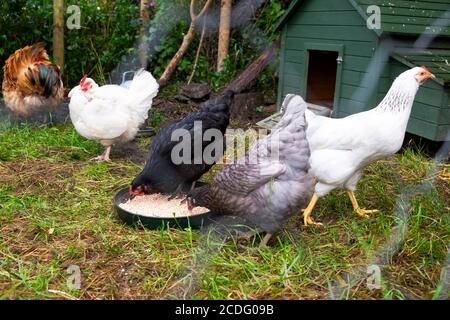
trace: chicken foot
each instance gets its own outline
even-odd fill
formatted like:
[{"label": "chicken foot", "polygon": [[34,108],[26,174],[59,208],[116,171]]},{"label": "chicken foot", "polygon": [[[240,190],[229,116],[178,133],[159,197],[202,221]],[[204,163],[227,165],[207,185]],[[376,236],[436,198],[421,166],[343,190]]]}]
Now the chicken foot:
[{"label": "chicken foot", "polygon": [[317,225],[321,226],[323,224],[321,223],[316,222],[311,218],[311,214],[319,199],[318,195],[315,193],[314,193],[311,199],[309,204],[308,204],[307,208],[302,210],[303,214],[304,224],[305,226],[312,225]]},{"label": "chicken foot", "polygon": [[[179,198],[183,198],[186,196],[184,192],[183,191],[183,184],[180,184],[175,191],[168,199],[169,201],[175,199]],[[195,180],[191,185],[191,187],[189,191],[190,192],[195,188],[196,182]],[[187,201],[187,198],[180,202],[183,204]]]},{"label": "chicken foot", "polygon": [[185,198],[181,203],[185,203],[187,200],[186,196],[183,192],[183,184],[180,184],[174,192],[169,196],[168,201],[170,201],[174,199],[178,199]]},{"label": "chicken foot", "polygon": [[49,113],[45,112],[47,113],[44,113],[42,121],[42,124],[39,125],[39,128],[44,128],[51,124],[52,121],[50,119],[50,121],[48,120],[52,117],[50,116],[49,118]]},{"label": "chicken foot", "polygon": [[101,155],[97,157],[91,159],[91,161],[104,161],[108,162],[111,161],[110,158],[111,146],[107,146],[109,147],[106,147],[104,153]]},{"label": "chicken foot", "polygon": [[268,246],[267,245],[273,234],[269,233],[266,233],[266,234],[262,240],[259,246],[260,249],[266,249]]},{"label": "chicken foot", "polygon": [[368,210],[364,208],[360,208],[355,195],[353,191],[348,191],[348,194],[354,209],[354,210],[359,216],[364,217],[368,217],[368,214],[372,213],[379,212],[379,210]]}]

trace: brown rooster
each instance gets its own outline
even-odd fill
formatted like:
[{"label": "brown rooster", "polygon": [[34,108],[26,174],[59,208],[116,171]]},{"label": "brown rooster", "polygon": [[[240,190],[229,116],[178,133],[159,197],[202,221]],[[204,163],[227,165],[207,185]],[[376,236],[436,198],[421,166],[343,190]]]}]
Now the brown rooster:
[{"label": "brown rooster", "polygon": [[21,117],[26,117],[35,111],[50,111],[55,109],[62,101],[64,94],[64,90],[60,68],[51,62],[45,49],[45,43],[41,42],[31,46],[27,46],[18,50],[7,59],[4,68],[4,76],[2,88],[4,99],[6,106],[14,114]]}]

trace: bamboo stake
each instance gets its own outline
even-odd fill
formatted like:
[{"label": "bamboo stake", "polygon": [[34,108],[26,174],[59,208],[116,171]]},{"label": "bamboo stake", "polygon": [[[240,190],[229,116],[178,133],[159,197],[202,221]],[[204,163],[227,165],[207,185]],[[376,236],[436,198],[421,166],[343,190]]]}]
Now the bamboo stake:
[{"label": "bamboo stake", "polygon": [[56,64],[62,69],[64,68],[64,0],[53,0],[53,12],[54,10],[53,18],[54,22],[53,37],[53,55],[55,59]]},{"label": "bamboo stake", "polygon": [[221,71],[223,68],[224,62],[229,50],[230,32],[231,18],[232,4],[232,0],[221,0],[221,12],[220,17],[219,36],[218,53],[217,64],[217,71]]}]

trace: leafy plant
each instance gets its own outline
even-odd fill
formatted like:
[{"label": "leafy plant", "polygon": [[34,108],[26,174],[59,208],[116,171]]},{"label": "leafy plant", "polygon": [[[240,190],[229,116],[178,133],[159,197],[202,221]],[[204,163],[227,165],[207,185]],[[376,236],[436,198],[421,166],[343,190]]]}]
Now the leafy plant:
[{"label": "leafy plant", "polygon": [[[67,0],[65,6],[76,5],[81,8],[81,29],[70,30],[65,27],[65,57],[64,80],[66,87],[70,88],[78,83],[83,74],[87,74],[102,84],[110,82],[123,72],[134,68],[138,65],[137,56],[140,35],[143,28],[140,18],[139,0],[118,0],[114,1],[100,0]],[[222,72],[216,73],[217,43],[217,34],[207,34],[198,62],[193,81],[199,83],[208,83],[216,90],[225,85],[258,56],[262,49],[279,36],[272,28],[284,11],[284,0],[266,1],[248,25],[232,31],[229,54]],[[53,0],[11,0],[0,2],[0,61],[5,61],[9,55],[21,47],[41,41],[47,42],[48,53],[52,54],[53,28]],[[180,45],[190,20],[189,13],[190,0],[155,0],[150,9],[150,21],[147,29],[149,68],[156,77],[160,76]],[[185,82],[191,74],[199,41],[197,36],[178,66],[173,81]],[[258,89],[270,92],[275,88],[276,76],[272,69],[264,71],[253,85]],[[3,76],[0,72],[0,82]],[[66,19],[70,16],[66,12]]]},{"label": "leafy plant", "polygon": [[[139,1],[119,0],[114,1],[98,0],[67,1],[66,6],[74,4],[80,7],[81,13],[81,29],[70,30],[65,27],[65,57],[64,80],[66,86],[70,87],[77,83],[84,73],[103,83],[108,82],[109,73],[117,67],[123,57],[135,51],[135,44],[138,38],[141,26],[139,12]],[[9,55],[19,48],[41,41],[47,42],[47,51],[51,54],[52,50],[53,18],[53,0],[13,0],[0,2],[0,60],[5,61]]]},{"label": "leafy plant", "polygon": [[151,121],[151,126],[156,128],[160,126],[161,123],[167,120],[167,118],[163,113],[158,110],[155,110],[153,113],[153,115]]}]

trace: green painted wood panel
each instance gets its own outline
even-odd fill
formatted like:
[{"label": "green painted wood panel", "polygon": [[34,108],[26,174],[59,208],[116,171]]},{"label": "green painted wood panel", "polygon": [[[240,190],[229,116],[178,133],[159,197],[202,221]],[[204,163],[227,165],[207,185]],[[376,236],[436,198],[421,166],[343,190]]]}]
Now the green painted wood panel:
[{"label": "green painted wood panel", "polygon": [[353,41],[351,40],[362,41],[376,41],[376,35],[365,27],[355,26],[347,26],[343,25],[331,26],[322,26],[300,25],[292,25],[288,24],[288,36],[292,35],[296,35],[307,34],[309,38],[322,39],[333,39],[346,40]]},{"label": "green painted wood panel", "polygon": [[403,50],[400,49],[395,51],[395,55],[392,56],[404,64],[416,66],[424,65],[428,67],[432,73],[436,76],[437,80],[440,84],[450,86],[450,50],[429,49],[418,52],[413,53],[401,52]]},{"label": "green painted wood panel", "polygon": [[[382,30],[372,30],[373,34],[380,35],[384,32],[389,32],[401,34],[430,34],[450,37],[450,26],[448,23],[450,20],[449,2],[444,0],[436,1],[424,0],[420,1],[394,0],[339,0],[323,2],[322,0],[310,1],[298,0],[294,0],[283,17],[282,17],[275,28],[278,29],[283,26],[289,21],[299,16],[299,11],[308,12],[332,12],[337,13],[343,11],[349,11],[354,10],[358,14],[364,22],[368,18],[367,10],[368,6],[373,5],[379,5],[382,16]],[[442,27],[429,28],[438,17],[443,22]],[[351,25],[355,20],[352,19],[348,19]]]},{"label": "green painted wood panel", "polygon": [[441,118],[442,110],[441,108],[437,108],[433,106],[419,102],[420,101],[415,101],[413,105],[412,113],[416,118],[421,119],[425,119],[429,122],[439,125],[440,124],[448,124],[446,123],[441,123],[444,119]]},{"label": "green painted wood panel", "polygon": [[407,128],[407,132],[423,137],[424,137],[430,140],[439,141],[438,132],[438,127],[436,124],[430,123],[420,119],[415,118],[411,115],[410,119],[409,120]]},{"label": "green painted wood panel", "polygon": [[306,54],[304,50],[291,50],[285,49],[285,61],[288,62],[301,63],[303,62],[305,58],[305,54]]},{"label": "green painted wood panel", "polygon": [[293,87],[301,87],[300,85],[302,81],[302,77],[299,75],[294,75],[286,74],[285,77],[285,85]]},{"label": "green painted wood panel", "polygon": [[[319,43],[328,44],[338,44],[344,45],[345,50],[345,54],[364,57],[372,57],[374,53],[377,46],[377,41],[346,41],[339,39],[321,39]],[[293,35],[289,34],[286,40],[286,49],[291,50],[303,50],[303,43],[308,42],[317,42],[317,39],[312,37],[307,37],[307,34],[298,35]]]},{"label": "green painted wood panel", "polygon": [[443,103],[442,98],[443,98],[442,91],[432,90],[421,86],[418,92],[417,92],[415,101],[422,102],[420,103],[426,104],[439,108],[441,108]]},{"label": "green painted wood panel", "polygon": [[303,64],[301,63],[292,62],[286,61],[285,64],[284,69],[286,74],[298,75],[302,75],[303,73]]},{"label": "green painted wood panel", "polygon": [[[343,63],[344,64],[344,68],[345,70],[361,72],[366,72],[370,62],[371,62],[372,58],[365,57],[361,57],[349,55],[345,55]],[[390,75],[389,70],[388,68],[383,68],[382,72],[381,73],[381,77],[387,77]]]},{"label": "green painted wood panel", "polygon": [[[366,76],[366,72],[362,72],[349,70],[344,70],[342,79],[342,83],[344,84],[356,86],[360,87],[364,87],[365,86],[362,82],[365,76]],[[382,89],[387,91],[390,87],[391,83],[390,77],[384,76],[382,76],[378,81],[378,86]]]},{"label": "green painted wood panel", "polygon": [[314,12],[307,12],[307,14],[301,15],[297,15],[293,16],[289,22],[290,25],[316,25],[325,26],[329,25],[362,26],[366,26],[365,22],[359,15],[355,15],[353,9],[347,11],[337,11],[330,13],[327,9],[327,12],[320,11]]},{"label": "green painted wood panel", "polygon": [[398,8],[411,8],[415,11],[418,9],[422,9],[435,11],[436,10],[444,11],[448,10],[450,3],[446,2],[442,0],[434,1],[436,0],[428,1],[417,1],[395,0],[390,1],[382,0],[356,0],[360,4],[370,5],[387,6],[391,5],[393,9]]},{"label": "green painted wood panel", "polygon": [[[429,18],[419,17],[404,16],[398,15],[394,15],[384,14],[381,19],[382,23],[390,25],[403,24],[414,26],[421,26],[423,29],[423,26],[428,26],[428,24],[430,20]],[[450,19],[442,19],[442,24],[450,24]]]},{"label": "green painted wood panel", "polygon": [[[389,0],[391,1],[377,0],[354,0],[365,13],[369,5],[377,5],[380,7],[382,28],[383,32],[387,32],[409,34],[430,34],[444,36],[450,36],[450,17],[449,4],[444,1],[427,2],[421,1]],[[444,22],[439,26],[431,27],[437,18]]]},{"label": "green painted wood panel", "polygon": [[[331,1],[327,0],[313,0],[311,1],[301,1],[301,10],[299,11],[306,12],[324,12],[346,11],[350,11],[354,9],[348,1],[334,0]],[[295,13],[298,14],[298,11]]]}]

